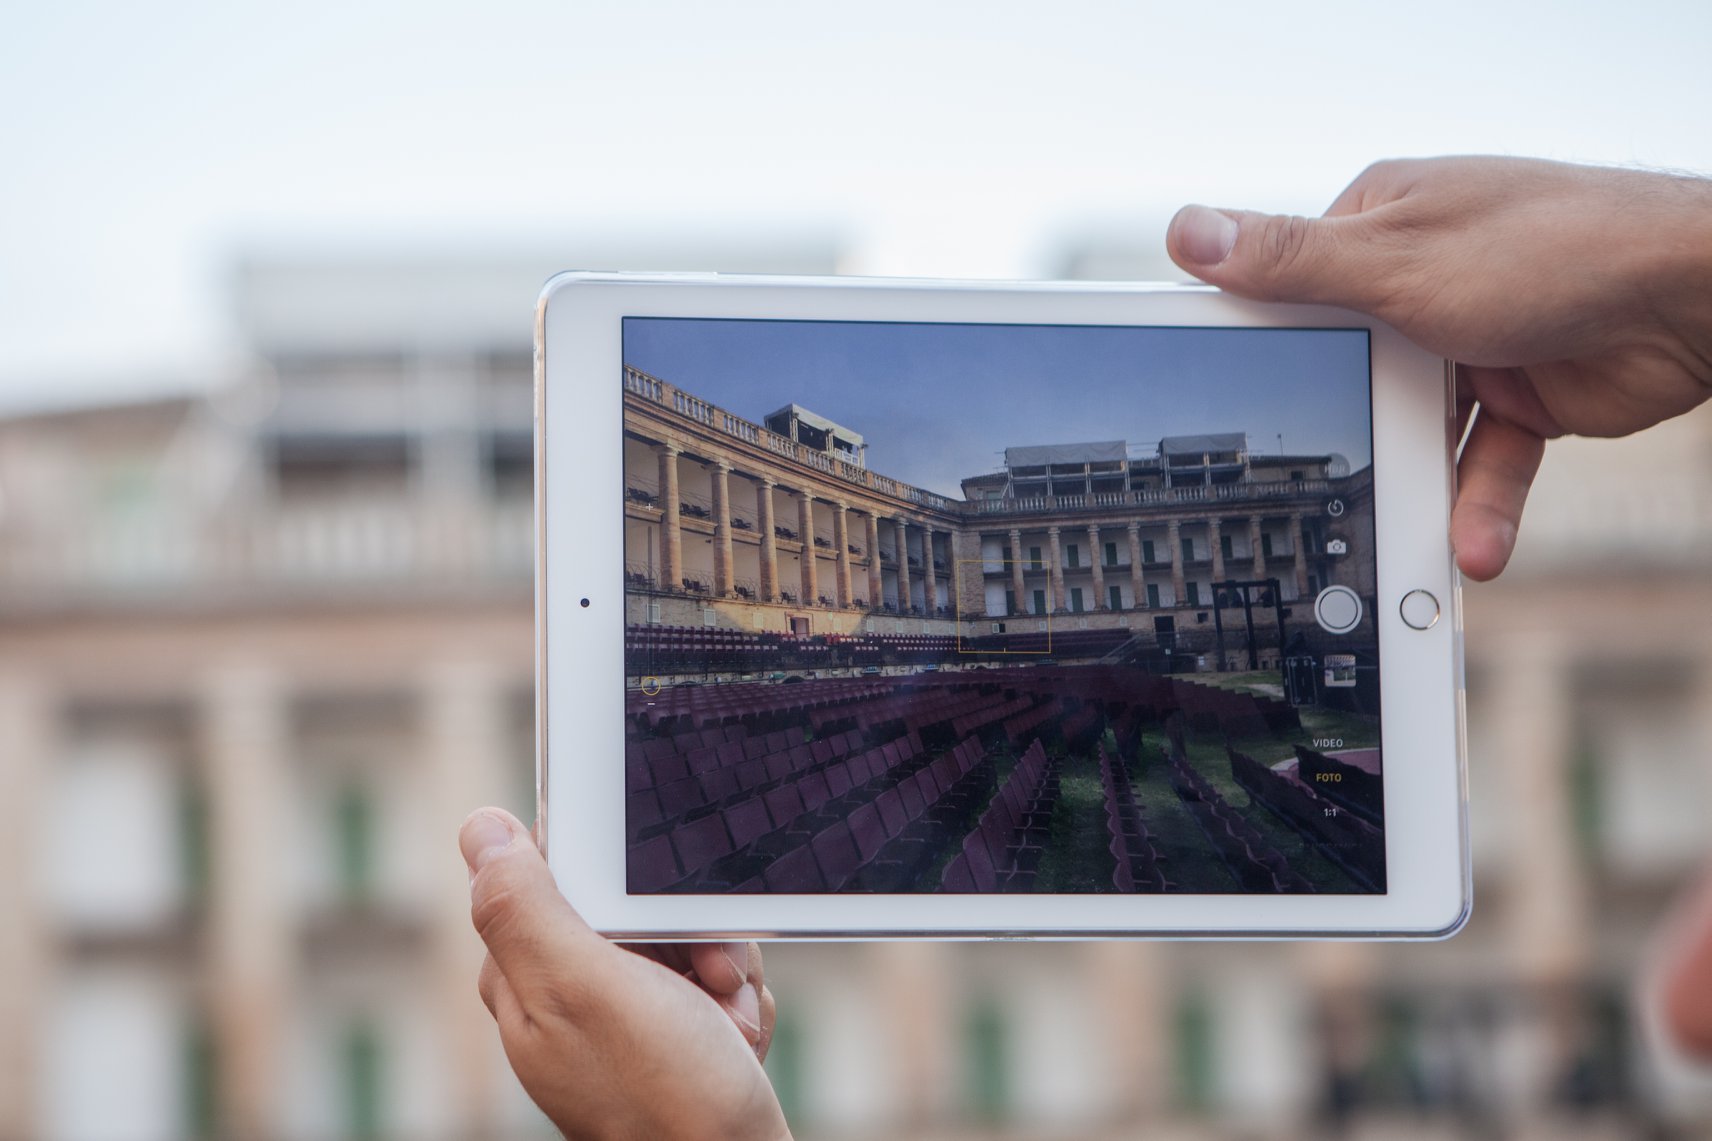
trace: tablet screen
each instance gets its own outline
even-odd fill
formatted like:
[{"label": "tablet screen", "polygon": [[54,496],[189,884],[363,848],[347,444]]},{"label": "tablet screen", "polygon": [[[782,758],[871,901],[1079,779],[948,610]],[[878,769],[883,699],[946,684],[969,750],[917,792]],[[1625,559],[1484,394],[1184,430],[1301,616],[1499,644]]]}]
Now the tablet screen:
[{"label": "tablet screen", "polygon": [[1369,333],[1360,329],[1282,329],[627,318],[623,324],[626,826],[630,893],[1384,893],[1386,886],[1375,577]]}]

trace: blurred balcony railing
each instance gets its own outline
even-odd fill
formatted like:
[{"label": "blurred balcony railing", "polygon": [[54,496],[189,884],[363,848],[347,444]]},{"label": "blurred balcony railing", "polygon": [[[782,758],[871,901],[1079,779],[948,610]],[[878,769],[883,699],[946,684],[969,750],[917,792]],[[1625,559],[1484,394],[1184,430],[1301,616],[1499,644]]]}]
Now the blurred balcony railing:
[{"label": "blurred balcony railing", "polygon": [[532,572],[533,514],[529,500],[452,506],[397,499],[305,504],[258,504],[251,512],[206,519],[167,518],[96,521],[52,533],[0,534],[0,605],[24,608],[110,602],[165,601],[204,591],[289,595],[356,586],[485,587],[527,584]]}]

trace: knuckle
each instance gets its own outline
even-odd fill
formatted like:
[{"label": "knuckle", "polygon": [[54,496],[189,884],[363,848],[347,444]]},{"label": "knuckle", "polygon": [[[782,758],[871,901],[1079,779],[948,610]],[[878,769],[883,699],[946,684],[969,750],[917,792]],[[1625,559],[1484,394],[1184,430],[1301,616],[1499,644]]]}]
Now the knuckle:
[{"label": "knuckle", "polygon": [[1261,230],[1255,249],[1254,259],[1257,270],[1268,279],[1288,278],[1303,265],[1313,239],[1313,224],[1300,214],[1269,217]]},{"label": "knuckle", "polygon": [[476,931],[486,945],[491,948],[504,941],[520,905],[519,894],[515,886],[495,877],[478,876],[471,904],[471,919]]}]

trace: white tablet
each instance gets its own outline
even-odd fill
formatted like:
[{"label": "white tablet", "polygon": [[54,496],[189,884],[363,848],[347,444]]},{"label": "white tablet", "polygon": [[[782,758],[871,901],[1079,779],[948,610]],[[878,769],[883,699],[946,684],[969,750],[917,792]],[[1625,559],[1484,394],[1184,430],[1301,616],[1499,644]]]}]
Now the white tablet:
[{"label": "white tablet", "polygon": [[1441,937],[1459,929],[1471,902],[1462,742],[1459,592],[1447,539],[1455,429],[1449,367],[1382,324],[1344,310],[1245,303],[1206,288],[566,273],[547,283],[537,315],[538,764],[547,855],[565,893],[598,930],[633,938],[1086,936]]}]

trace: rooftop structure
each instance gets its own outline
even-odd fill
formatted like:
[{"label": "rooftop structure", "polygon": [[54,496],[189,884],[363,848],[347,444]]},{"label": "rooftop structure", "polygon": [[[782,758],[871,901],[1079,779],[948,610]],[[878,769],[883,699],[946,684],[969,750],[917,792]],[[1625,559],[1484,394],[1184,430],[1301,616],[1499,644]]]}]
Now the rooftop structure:
[{"label": "rooftop structure", "polygon": [[790,403],[765,417],[764,423],[769,430],[798,443],[860,467],[865,465],[866,443],[861,435],[794,403]]}]

